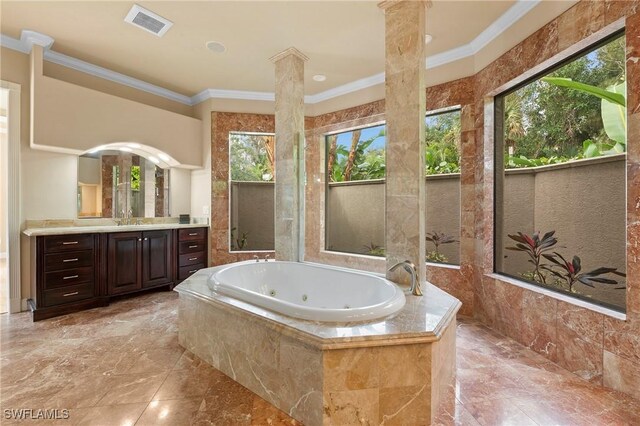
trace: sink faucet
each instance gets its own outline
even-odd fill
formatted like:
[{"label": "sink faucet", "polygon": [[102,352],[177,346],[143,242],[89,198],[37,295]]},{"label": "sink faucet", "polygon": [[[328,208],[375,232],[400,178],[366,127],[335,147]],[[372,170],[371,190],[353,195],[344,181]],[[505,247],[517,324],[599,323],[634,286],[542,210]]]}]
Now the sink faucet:
[{"label": "sink faucet", "polygon": [[389,270],[391,272],[395,271],[398,267],[402,266],[404,270],[411,274],[411,282],[410,291],[412,295],[421,296],[423,295],[417,275],[416,267],[410,260],[406,260],[396,264],[392,266]]}]

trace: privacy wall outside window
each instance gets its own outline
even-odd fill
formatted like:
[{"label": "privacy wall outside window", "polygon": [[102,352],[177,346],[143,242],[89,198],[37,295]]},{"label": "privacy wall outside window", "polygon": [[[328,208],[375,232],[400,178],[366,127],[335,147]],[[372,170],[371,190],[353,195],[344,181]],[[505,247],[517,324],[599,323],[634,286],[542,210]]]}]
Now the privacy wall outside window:
[{"label": "privacy wall outside window", "polygon": [[[384,257],[385,253],[385,149],[386,145],[385,124],[326,135],[326,161],[327,173],[326,210],[326,250]],[[454,110],[426,116],[426,202],[427,250],[425,254],[425,261],[443,263],[459,263],[460,207],[460,177],[459,173],[460,129],[460,110]]]},{"label": "privacy wall outside window", "polygon": [[495,195],[496,227],[495,268],[498,273],[621,311],[625,311],[626,211],[626,122],[625,39],[619,35],[604,42],[546,74],[496,99],[496,190]]},{"label": "privacy wall outside window", "polygon": [[229,245],[230,251],[243,251],[274,250],[275,245],[274,240],[275,235],[274,224],[274,190],[275,168],[274,156],[275,148],[275,138],[273,134],[244,133],[229,133],[229,197],[230,227],[229,232],[230,238]]}]

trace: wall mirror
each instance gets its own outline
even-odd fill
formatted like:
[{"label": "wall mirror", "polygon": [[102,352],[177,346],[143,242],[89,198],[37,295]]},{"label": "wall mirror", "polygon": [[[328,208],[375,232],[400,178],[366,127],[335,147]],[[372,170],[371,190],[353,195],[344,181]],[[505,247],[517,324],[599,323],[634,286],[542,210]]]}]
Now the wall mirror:
[{"label": "wall mirror", "polygon": [[104,150],[98,152],[85,154],[79,157],[78,164],[78,187],[77,204],[78,218],[111,218],[132,217],[141,218],[164,217],[169,216],[169,195],[170,177],[169,168],[161,167],[160,161],[154,157],[146,158],[137,154],[120,150]]},{"label": "wall mirror", "polygon": [[274,213],[275,193],[275,135],[263,133],[231,132],[229,137],[229,251],[272,251],[275,247],[275,217]]}]

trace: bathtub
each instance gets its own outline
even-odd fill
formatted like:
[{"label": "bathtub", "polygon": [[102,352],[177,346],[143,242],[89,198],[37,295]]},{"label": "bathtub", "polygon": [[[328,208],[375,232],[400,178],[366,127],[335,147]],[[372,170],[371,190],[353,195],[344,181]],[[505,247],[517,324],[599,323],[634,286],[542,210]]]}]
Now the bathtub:
[{"label": "bathtub", "polygon": [[211,275],[208,282],[209,287],[214,291],[272,311],[296,318],[314,321],[343,322],[370,321],[391,315],[402,309],[405,304],[404,292],[396,285],[387,279],[370,274],[332,267],[294,262],[274,261],[240,262],[224,267]]}]

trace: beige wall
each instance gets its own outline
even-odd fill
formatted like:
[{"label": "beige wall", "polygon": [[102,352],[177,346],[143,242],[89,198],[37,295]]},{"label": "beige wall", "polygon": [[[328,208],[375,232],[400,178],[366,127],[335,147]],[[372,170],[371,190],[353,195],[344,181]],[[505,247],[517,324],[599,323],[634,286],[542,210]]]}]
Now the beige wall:
[{"label": "beige wall", "polygon": [[4,132],[0,132],[0,256],[4,256],[7,252],[7,205],[6,201],[8,196],[7,191],[7,134]]},{"label": "beige wall", "polygon": [[191,171],[189,170],[177,168],[173,168],[170,170],[169,195],[170,199],[169,204],[170,217],[177,217],[181,214],[190,214],[191,210]]}]

